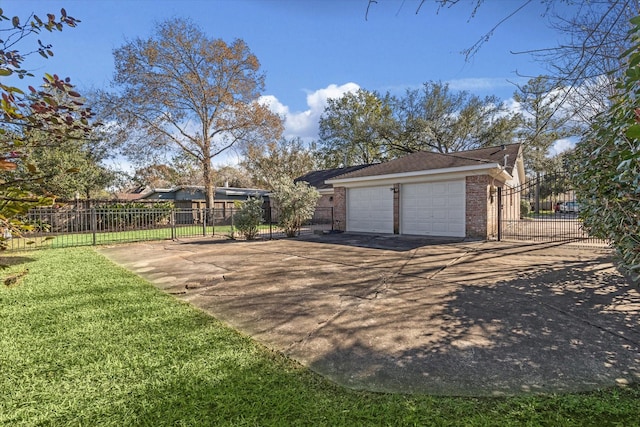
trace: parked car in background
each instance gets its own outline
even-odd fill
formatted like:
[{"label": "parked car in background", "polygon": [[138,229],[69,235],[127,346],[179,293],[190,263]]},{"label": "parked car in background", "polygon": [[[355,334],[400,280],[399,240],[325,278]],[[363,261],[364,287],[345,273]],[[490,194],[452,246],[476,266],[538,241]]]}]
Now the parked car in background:
[{"label": "parked car in background", "polygon": [[559,212],[564,213],[572,213],[576,214],[580,212],[580,205],[579,203],[575,201],[570,201],[572,202],[564,202],[559,204]]}]

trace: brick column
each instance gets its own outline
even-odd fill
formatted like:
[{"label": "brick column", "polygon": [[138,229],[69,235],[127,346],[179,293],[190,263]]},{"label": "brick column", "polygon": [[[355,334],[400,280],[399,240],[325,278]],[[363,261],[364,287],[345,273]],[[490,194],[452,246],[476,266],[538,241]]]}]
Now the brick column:
[{"label": "brick column", "polygon": [[333,227],[334,230],[346,231],[346,187],[334,187],[333,204],[333,216],[334,220]]},{"label": "brick column", "polygon": [[466,237],[488,239],[493,231],[489,224],[493,219],[488,217],[495,213],[491,204],[489,188],[490,188],[491,178],[487,175],[481,175],[477,176],[466,176]]}]

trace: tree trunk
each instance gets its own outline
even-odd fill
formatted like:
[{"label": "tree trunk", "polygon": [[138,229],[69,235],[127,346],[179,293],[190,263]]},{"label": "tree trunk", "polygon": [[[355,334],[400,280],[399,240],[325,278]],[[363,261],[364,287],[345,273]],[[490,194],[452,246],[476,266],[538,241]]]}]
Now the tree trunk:
[{"label": "tree trunk", "polygon": [[203,174],[205,193],[206,207],[209,212],[214,208],[214,188],[212,176],[211,162],[208,160],[203,163]]}]

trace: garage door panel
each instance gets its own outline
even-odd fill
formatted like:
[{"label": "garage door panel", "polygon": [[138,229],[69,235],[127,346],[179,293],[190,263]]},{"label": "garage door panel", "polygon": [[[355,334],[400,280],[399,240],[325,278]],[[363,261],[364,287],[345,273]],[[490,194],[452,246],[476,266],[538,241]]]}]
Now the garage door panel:
[{"label": "garage door panel", "polygon": [[369,187],[348,189],[347,197],[348,201],[347,206],[347,231],[364,232],[393,233],[393,192],[389,191],[389,186],[379,186],[377,187]]},{"label": "garage door panel", "polygon": [[431,183],[420,183],[403,185],[401,191],[401,230],[403,234],[465,237],[465,185],[464,180],[456,180]]}]

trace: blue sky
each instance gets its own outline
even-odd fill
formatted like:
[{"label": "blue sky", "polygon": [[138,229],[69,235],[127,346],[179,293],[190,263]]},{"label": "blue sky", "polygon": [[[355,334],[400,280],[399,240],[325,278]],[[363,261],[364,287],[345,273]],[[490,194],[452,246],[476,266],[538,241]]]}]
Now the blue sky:
[{"label": "blue sky", "polygon": [[379,0],[371,6],[365,21],[368,0],[3,0],[0,4],[7,16],[19,15],[23,20],[32,12],[42,15],[65,8],[70,15],[82,21],[77,28],[40,36],[43,42],[52,43],[55,57],[48,60],[35,56],[30,57],[26,65],[38,75],[47,72],[70,78],[80,89],[103,88],[108,85],[114,71],[112,51],[132,39],[150,36],[154,23],[172,17],[189,17],[211,37],[231,41],[236,38],[244,39],[259,60],[266,75],[265,96],[269,98],[274,109],[287,117],[286,135],[313,138],[317,131],[317,121],[329,97],[360,87],[381,92],[401,93],[408,88],[414,88],[429,80],[448,82],[452,89],[466,90],[482,96],[495,95],[507,101],[516,89],[510,82],[525,82],[517,73],[533,77],[545,71],[526,55],[515,55],[510,52],[548,47],[556,44],[557,34],[546,27],[543,5],[536,0],[500,27],[472,60],[467,62],[461,53],[520,4],[521,0],[486,0],[472,19],[473,1],[463,0],[455,7],[438,11],[434,3],[428,0],[417,15],[418,0]]}]

